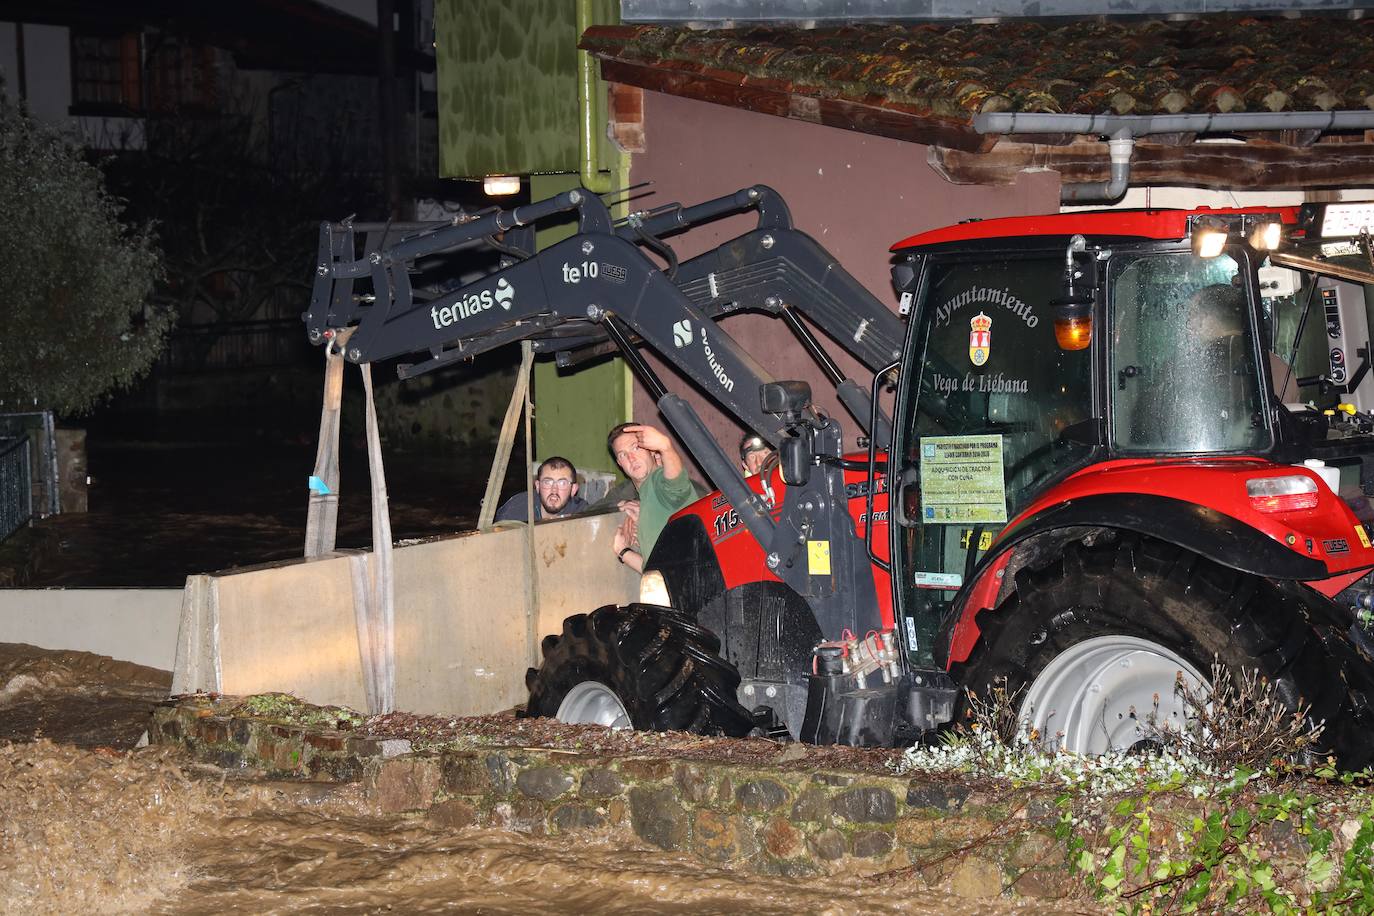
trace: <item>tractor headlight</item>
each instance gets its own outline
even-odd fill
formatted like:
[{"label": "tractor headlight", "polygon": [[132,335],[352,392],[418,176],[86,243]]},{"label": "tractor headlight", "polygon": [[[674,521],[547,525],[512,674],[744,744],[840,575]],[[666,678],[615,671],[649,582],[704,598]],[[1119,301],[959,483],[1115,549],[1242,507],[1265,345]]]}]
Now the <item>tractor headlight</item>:
[{"label": "tractor headlight", "polygon": [[1322,213],[1322,221],[1320,232],[1321,238],[1346,237],[1355,237],[1374,228],[1374,202],[1326,204]]},{"label": "tractor headlight", "polygon": [[1224,249],[1228,238],[1228,226],[1219,219],[1204,216],[1194,219],[1192,227],[1192,248],[1196,257],[1209,259],[1220,255]]},{"label": "tractor headlight", "polygon": [[1249,240],[1252,247],[1258,250],[1273,250],[1278,247],[1282,236],[1282,225],[1278,222],[1261,222],[1256,224],[1251,232]]},{"label": "tractor headlight", "polygon": [[671,600],[664,576],[657,570],[649,570],[641,575],[639,594],[640,603],[667,607],[671,607]]}]

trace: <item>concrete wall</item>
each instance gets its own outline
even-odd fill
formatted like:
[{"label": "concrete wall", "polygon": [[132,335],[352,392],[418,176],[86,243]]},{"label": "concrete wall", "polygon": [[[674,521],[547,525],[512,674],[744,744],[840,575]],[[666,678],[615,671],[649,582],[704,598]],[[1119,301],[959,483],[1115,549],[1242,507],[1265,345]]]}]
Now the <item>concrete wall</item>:
[{"label": "concrete wall", "polygon": [[[624,603],[637,597],[638,576],[615,560],[610,545],[620,515],[610,514],[536,524],[532,564],[525,526],[465,535],[396,548],[393,554],[395,593],[395,706],[408,712],[468,715],[501,711],[526,699],[524,676],[543,635],[560,632],[563,618],[610,603]],[[175,694],[200,689],[232,694],[286,691],[311,702],[367,709],[348,555],[191,577],[185,593],[173,686]],[[533,615],[526,603],[532,572],[537,597]]]},{"label": "concrete wall", "polygon": [[0,642],[29,644],[44,648],[86,651],[165,670],[173,669],[183,591],[175,589],[91,589],[0,589]]},{"label": "concrete wall", "polygon": [[[645,92],[646,152],[632,157],[631,182],[653,181],[653,195],[634,204],[645,209],[676,201],[691,204],[762,182],[784,195],[796,226],[833,252],[844,267],[895,312],[897,303],[889,280],[889,246],[911,234],[966,219],[1058,211],[1058,174],[1049,172],[1023,176],[1013,188],[950,186],[927,165],[925,146],[759,114],[653,92]],[[722,324],[774,377],[809,380],[819,404],[843,421],[847,434],[858,431],[818,370],[781,322],[763,316],[739,315]],[[669,239],[683,261],[753,227],[757,218],[745,214]],[[740,429],[671,370],[659,370],[671,388],[693,402],[719,440],[732,452]],[[660,422],[647,393],[637,385],[634,406],[636,420]],[[843,367],[866,385],[870,377],[835,344],[827,346]]]}]

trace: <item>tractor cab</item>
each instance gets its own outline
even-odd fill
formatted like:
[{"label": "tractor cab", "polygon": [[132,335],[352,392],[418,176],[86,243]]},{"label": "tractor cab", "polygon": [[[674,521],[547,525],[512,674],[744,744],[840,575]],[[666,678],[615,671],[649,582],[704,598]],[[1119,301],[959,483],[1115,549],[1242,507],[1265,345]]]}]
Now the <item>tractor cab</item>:
[{"label": "tractor cab", "polygon": [[[892,564],[895,602],[915,663],[943,666],[968,688],[986,674],[1019,673],[1030,697],[1023,712],[1044,734],[1088,707],[1069,746],[1080,751],[1130,746],[1142,738],[1135,724],[1120,734],[1104,724],[1115,715],[1128,722],[1182,670],[1197,681],[1223,639],[1203,649],[1160,597],[1127,614],[1152,623],[1152,631],[1101,608],[1118,564],[1138,564],[1141,551],[1160,551],[1188,564],[1270,583],[1302,583],[1317,595],[1351,604],[1374,561],[1366,524],[1374,519],[1366,493],[1374,492],[1374,397],[1354,403],[1368,377],[1369,344],[1363,292],[1374,280],[1367,230],[1353,250],[1322,249],[1322,212],[1297,207],[1086,212],[975,221],[911,237],[895,246],[894,280],[910,322],[894,422]],[[1074,687],[1107,670],[1135,670],[1135,680],[1080,696]],[[1055,643],[1054,628],[1076,620],[1084,629],[1058,652],[1027,647]]]}]

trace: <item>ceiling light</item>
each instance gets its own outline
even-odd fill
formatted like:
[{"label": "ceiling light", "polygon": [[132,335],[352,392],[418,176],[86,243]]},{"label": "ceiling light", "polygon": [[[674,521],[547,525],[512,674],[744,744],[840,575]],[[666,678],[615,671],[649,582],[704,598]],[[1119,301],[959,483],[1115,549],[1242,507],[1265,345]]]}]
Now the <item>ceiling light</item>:
[{"label": "ceiling light", "polygon": [[508,196],[519,192],[521,183],[519,176],[486,176],[483,180],[483,189],[485,194],[489,196]]}]

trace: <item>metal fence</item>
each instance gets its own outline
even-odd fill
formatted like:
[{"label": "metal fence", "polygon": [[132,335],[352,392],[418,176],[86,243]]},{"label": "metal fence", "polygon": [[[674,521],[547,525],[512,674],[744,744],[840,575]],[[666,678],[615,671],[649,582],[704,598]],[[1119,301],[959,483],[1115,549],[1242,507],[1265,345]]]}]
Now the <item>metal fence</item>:
[{"label": "metal fence", "polygon": [[54,418],[51,411],[30,411],[11,413],[0,413],[0,439],[26,439],[28,444],[28,473],[30,492],[28,499],[33,516],[40,518],[58,514],[61,510],[58,474],[58,459]]},{"label": "metal fence", "polygon": [[30,457],[29,440],[25,437],[0,437],[0,541],[4,540],[28,522],[33,514],[33,492],[30,468]]},{"label": "metal fence", "polygon": [[177,329],[168,341],[159,362],[161,369],[181,372],[289,365],[308,357],[311,349],[300,321],[293,319],[269,319],[234,323],[223,325],[192,325]]}]

